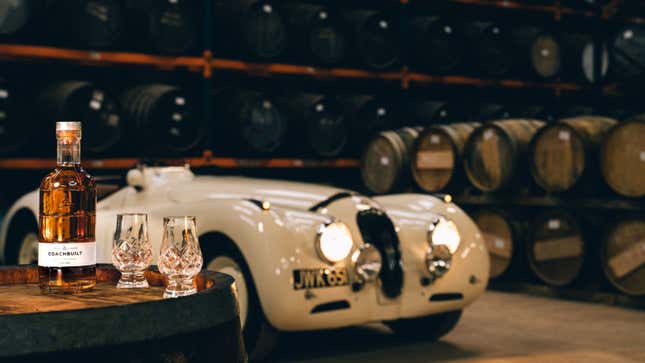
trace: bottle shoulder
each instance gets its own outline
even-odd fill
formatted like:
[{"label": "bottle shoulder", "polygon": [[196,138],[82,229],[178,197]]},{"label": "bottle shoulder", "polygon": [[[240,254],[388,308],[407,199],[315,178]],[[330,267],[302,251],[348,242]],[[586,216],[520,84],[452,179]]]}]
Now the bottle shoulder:
[{"label": "bottle shoulder", "polygon": [[40,190],[50,190],[61,187],[66,187],[74,189],[80,188],[83,189],[94,189],[96,185],[95,179],[86,171],[81,166],[76,166],[72,167],[58,167],[45,176],[40,183]]}]

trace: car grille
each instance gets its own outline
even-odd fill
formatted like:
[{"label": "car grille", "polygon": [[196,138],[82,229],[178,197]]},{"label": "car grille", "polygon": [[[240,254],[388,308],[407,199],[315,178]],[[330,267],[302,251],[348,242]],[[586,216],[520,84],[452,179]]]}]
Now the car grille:
[{"label": "car grille", "polygon": [[401,293],[403,282],[403,272],[401,262],[401,254],[399,246],[399,241],[393,224],[389,217],[382,211],[375,209],[369,209],[357,213],[357,223],[362,235],[364,241],[374,246],[381,252],[382,258],[382,267],[379,277],[383,294],[389,298],[397,298]]}]

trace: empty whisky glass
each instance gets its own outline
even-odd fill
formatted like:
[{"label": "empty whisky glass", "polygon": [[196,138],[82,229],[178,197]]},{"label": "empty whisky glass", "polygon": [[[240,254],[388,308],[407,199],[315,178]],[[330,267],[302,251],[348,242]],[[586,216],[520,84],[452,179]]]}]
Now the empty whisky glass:
[{"label": "empty whisky glass", "polygon": [[112,253],[112,260],[114,265],[121,273],[121,277],[116,288],[146,288],[150,286],[145,278],[144,273],[152,261],[152,245],[148,236],[148,221],[147,214],[138,213],[118,214]]},{"label": "empty whisky glass", "polygon": [[163,235],[159,261],[159,271],[168,278],[168,285],[164,293],[164,298],[171,298],[189,295],[196,293],[197,291],[193,282],[193,278],[198,274],[202,267],[203,263],[203,259],[196,231],[196,217],[188,216],[180,217],[165,217],[163,221]]}]

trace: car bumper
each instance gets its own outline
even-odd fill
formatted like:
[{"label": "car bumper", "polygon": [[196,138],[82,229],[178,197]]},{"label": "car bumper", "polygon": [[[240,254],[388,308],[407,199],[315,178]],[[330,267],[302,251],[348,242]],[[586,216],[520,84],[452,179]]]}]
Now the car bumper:
[{"label": "car bumper", "polygon": [[486,249],[479,243],[473,243],[464,247],[454,256],[455,262],[448,273],[432,282],[428,281],[429,274],[420,267],[418,254],[414,253],[416,257],[404,254],[403,261],[405,275],[402,292],[398,297],[391,299],[384,296],[378,281],[367,283],[357,291],[351,286],[345,286],[299,290],[293,289],[291,278],[289,289],[282,289],[278,301],[267,301],[271,306],[267,312],[268,306],[263,306],[269,320],[279,330],[293,331],[335,328],[372,322],[421,317],[465,308],[484,292],[488,278],[488,257]]}]

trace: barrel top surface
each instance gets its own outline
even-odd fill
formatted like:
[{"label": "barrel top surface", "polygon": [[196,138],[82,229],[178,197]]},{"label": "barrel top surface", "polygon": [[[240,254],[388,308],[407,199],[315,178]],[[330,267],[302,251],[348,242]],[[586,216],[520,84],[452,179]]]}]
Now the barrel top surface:
[{"label": "barrel top surface", "polygon": [[175,299],[163,299],[164,278],[154,267],[147,271],[145,276],[152,288],[123,291],[114,287],[121,274],[109,265],[97,265],[97,286],[93,291],[74,295],[41,295],[38,285],[38,270],[36,266],[12,266],[0,267],[0,326],[13,334],[0,334],[0,357],[9,357],[36,353],[59,352],[71,349],[88,349],[109,345],[136,343],[209,329],[235,320],[239,314],[232,278],[227,275],[204,270],[195,278],[198,294]]}]

